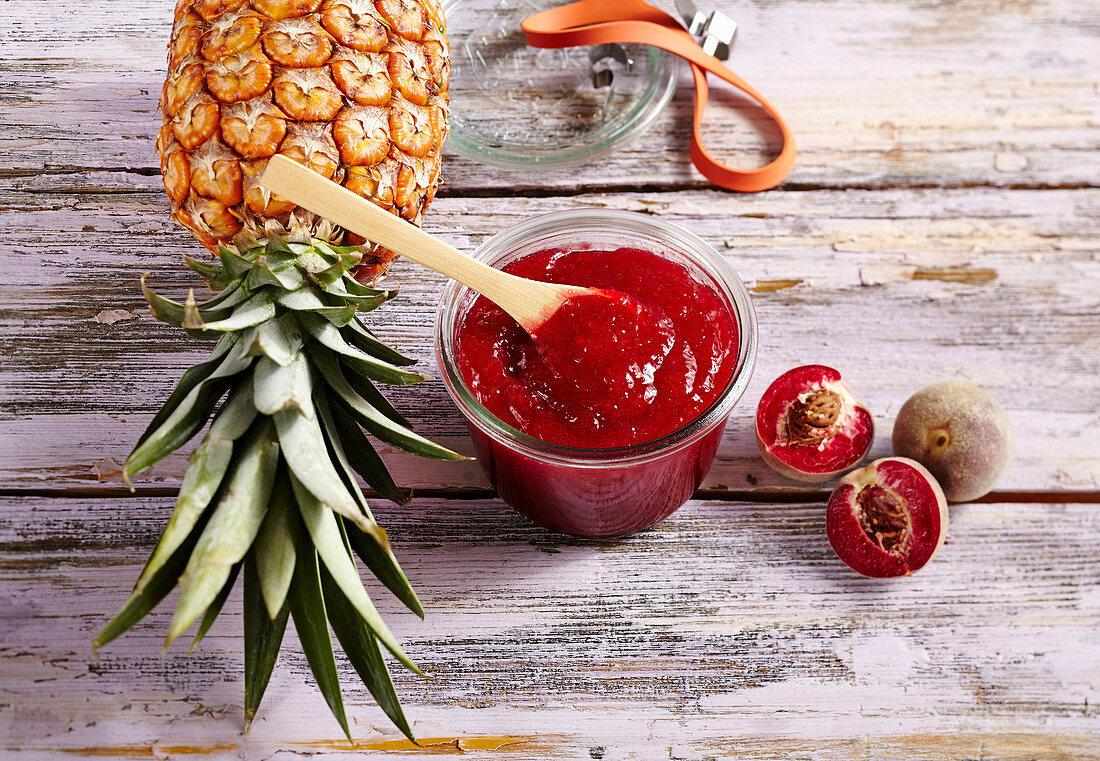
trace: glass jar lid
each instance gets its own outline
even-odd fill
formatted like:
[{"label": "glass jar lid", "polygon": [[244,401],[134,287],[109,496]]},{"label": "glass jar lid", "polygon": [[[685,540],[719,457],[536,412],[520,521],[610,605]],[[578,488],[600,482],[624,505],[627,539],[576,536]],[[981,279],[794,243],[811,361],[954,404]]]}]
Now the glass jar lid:
[{"label": "glass jar lid", "polygon": [[529,46],[519,24],[526,17],[560,3],[546,0],[444,0],[451,54],[450,95],[450,134],[445,148],[473,161],[506,168],[559,167],[580,165],[607,153],[641,134],[656,120],[671,98],[676,86],[676,70],[666,52],[636,43],[559,49],[540,49]]}]

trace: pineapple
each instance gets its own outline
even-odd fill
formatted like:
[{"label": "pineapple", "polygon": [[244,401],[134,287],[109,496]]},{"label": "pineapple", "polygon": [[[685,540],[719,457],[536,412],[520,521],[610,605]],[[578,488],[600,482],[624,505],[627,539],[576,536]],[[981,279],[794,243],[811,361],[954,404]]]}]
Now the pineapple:
[{"label": "pineapple", "polygon": [[[441,147],[447,135],[449,57],[442,9],[435,0],[191,0],[179,0],[169,49],[168,74],[161,101],[165,122],[156,139],[165,187],[174,207],[173,217],[213,252],[223,245],[251,247],[275,234],[284,240],[306,242],[318,236],[330,244],[360,245],[364,241],[265,191],[258,182],[268,159],[277,152],[291,157],[415,224],[433,199],[440,175]],[[365,283],[383,276],[394,254],[369,248],[353,273]]]},{"label": "pineapple", "polygon": [[417,225],[435,195],[448,119],[448,49],[441,6],[428,0],[178,0],[168,54],[168,74],[161,100],[164,121],[156,142],[173,217],[221,260],[186,260],[218,293],[204,302],[167,300],[141,284],[153,315],[215,344],[208,360],[188,370],[127,458],[123,475],[128,482],[210,425],[192,457],[168,524],[123,608],[95,639],[97,649],[129,629],[178,585],[181,591],[166,638],[169,644],[196,623],[195,644],[206,634],[243,570],[245,665],[245,729],[256,714],[276,660],[287,621],[292,617],[312,672],[331,710],[350,740],[329,628],[385,714],[413,740],[383,657],[383,649],[419,674],[377,612],[360,579],[355,556],[413,613],[424,614],[356,480],[357,473],[382,497],[403,505],[410,495],[396,485],[364,432],[403,450],[430,458],[459,459],[458,455],[415,434],[374,384],[412,384],[426,377],[406,369],[412,362],[382,342],[358,319],[395,295],[377,286],[394,256],[265,190],[258,181],[270,157],[281,152]]}]

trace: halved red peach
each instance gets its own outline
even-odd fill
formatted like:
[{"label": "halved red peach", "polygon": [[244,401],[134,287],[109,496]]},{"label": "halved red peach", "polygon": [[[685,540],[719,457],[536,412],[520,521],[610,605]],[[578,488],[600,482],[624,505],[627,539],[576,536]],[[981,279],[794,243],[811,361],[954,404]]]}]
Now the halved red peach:
[{"label": "halved red peach", "polygon": [[874,437],[874,424],[869,410],[860,403],[835,369],[821,365],[807,365],[790,370],[779,377],[766,390],[757,408],[756,421],[756,441],[764,461],[780,474],[799,481],[812,482],[825,481],[858,464],[869,450]]},{"label": "halved red peach", "polygon": [[926,565],[941,547],[946,537],[948,522],[947,501],[939,484],[929,471],[917,462],[907,458],[894,457],[880,459],[843,477],[832,493],[826,509],[826,525],[829,542],[837,556],[852,569],[866,577],[883,578],[910,575]]}]

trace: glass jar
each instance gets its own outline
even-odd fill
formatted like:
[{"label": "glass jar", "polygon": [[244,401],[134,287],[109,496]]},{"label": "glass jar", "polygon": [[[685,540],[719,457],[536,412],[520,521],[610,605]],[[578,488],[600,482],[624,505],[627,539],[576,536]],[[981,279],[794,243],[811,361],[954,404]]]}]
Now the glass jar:
[{"label": "glass jar", "polygon": [[548,248],[613,250],[624,246],[650,251],[681,264],[726,300],[737,327],[738,343],[735,369],[721,395],[693,421],[659,439],[619,448],[583,448],[559,445],[539,440],[498,419],[475,398],[464,381],[455,358],[456,332],[478,294],[453,281],[443,291],[436,326],[436,359],[446,387],[468,424],[478,459],[501,498],[522,515],[551,530],[583,537],[618,537],[643,529],[665,518],[691,497],[710,468],[728,416],[747,386],[754,366],[758,338],[756,317],[751,300],[740,278],[710,244],[678,226],[637,213],[588,209],[556,212],[529,219],[492,237],[473,252],[472,257],[499,268],[516,259]]},{"label": "glass jar", "polygon": [[526,17],[561,4],[559,0],[443,0],[451,52],[450,93],[450,134],[446,143],[447,150],[479,163],[522,171],[583,165],[609,153],[644,133],[656,121],[674,95],[678,71],[671,56],[661,49],[630,43],[543,50],[529,45],[519,25]]}]

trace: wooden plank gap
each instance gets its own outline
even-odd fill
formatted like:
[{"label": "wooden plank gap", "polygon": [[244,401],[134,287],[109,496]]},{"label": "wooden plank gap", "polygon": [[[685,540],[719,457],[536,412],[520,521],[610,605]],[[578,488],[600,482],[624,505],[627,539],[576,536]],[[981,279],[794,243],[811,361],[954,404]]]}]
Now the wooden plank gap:
[{"label": "wooden plank gap", "polygon": [[[101,486],[97,487],[60,487],[0,488],[0,497],[25,498],[33,497],[44,498],[120,499],[144,497],[174,497],[178,495],[178,487],[156,486],[137,486],[132,492],[124,486]],[[453,487],[413,489],[413,498],[430,498],[464,500],[476,500],[493,499],[498,496],[493,489],[485,489]],[[364,488],[365,496],[371,499],[383,499],[380,495]]]},{"label": "wooden plank gap", "polygon": [[[0,497],[25,498],[33,497],[48,498],[112,499],[146,497],[175,497],[178,493],[178,487],[138,487],[132,492],[122,486],[101,486],[103,487],[11,488],[0,488]],[[828,500],[831,489],[780,489],[740,490],[711,488],[697,490],[691,498],[695,500],[798,504],[822,503]],[[998,503],[1069,504],[1100,504],[1100,491],[1084,490],[1047,490],[1043,491],[995,491],[968,503],[994,504]],[[450,488],[426,488],[413,490],[413,499],[426,498],[469,501],[498,499],[498,494],[492,489],[454,487]],[[363,490],[369,499],[383,499],[377,494],[368,490]]]},{"label": "wooden plank gap", "polygon": [[153,166],[138,167],[116,166],[104,166],[100,167],[69,165],[49,165],[42,167],[14,168],[0,168],[0,179],[4,179],[56,175],[68,175],[88,172],[103,173],[126,173],[144,176],[157,176],[161,174],[159,167]]},{"label": "wooden plank gap", "polygon": [[[725,191],[704,180],[639,183],[628,186],[612,183],[580,183],[571,187],[533,186],[470,187],[460,188],[440,186],[438,198],[466,199],[511,198],[519,196],[530,198],[563,198],[598,194],[641,193],[675,193],[687,191],[712,190],[738,195],[733,191]],[[786,182],[773,190],[785,192],[926,190],[945,190],[991,189],[1016,191],[1075,190],[1100,188],[1100,183],[1083,181],[1061,183],[1031,182],[1002,183],[987,181],[944,182],[922,181],[910,182]],[[158,166],[111,166],[105,167],[60,165],[55,166],[0,169],[0,179],[87,173],[122,173],[158,177],[161,173]],[[22,193],[49,194],[49,190],[20,188]]]}]

